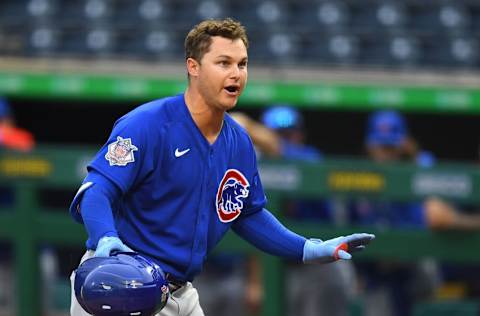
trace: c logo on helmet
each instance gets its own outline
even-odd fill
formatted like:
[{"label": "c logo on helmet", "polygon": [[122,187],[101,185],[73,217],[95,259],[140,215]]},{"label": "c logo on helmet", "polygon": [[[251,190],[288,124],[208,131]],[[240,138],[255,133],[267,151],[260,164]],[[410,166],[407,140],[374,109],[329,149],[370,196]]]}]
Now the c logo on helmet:
[{"label": "c logo on helmet", "polygon": [[239,171],[235,169],[228,169],[225,173],[219,185],[216,196],[216,205],[217,213],[221,222],[226,223],[233,221],[239,216],[244,206],[244,200],[248,197],[249,191],[249,183],[243,174]]}]

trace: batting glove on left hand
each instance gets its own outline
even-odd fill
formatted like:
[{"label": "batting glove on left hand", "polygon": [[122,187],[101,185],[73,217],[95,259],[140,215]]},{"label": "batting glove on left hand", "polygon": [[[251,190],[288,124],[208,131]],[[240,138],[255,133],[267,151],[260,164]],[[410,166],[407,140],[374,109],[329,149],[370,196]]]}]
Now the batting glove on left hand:
[{"label": "batting glove on left hand", "polygon": [[107,236],[101,238],[98,243],[97,246],[95,253],[94,252],[94,257],[109,257],[112,251],[127,252],[134,252],[134,251],[123,243],[118,237],[112,236]]},{"label": "batting glove on left hand", "polygon": [[305,242],[303,256],[303,263],[329,263],[340,259],[349,260],[352,256],[346,251],[353,252],[364,249],[369,242],[375,238],[374,234],[360,233],[338,237],[330,240],[322,241],[319,239],[310,239]]}]

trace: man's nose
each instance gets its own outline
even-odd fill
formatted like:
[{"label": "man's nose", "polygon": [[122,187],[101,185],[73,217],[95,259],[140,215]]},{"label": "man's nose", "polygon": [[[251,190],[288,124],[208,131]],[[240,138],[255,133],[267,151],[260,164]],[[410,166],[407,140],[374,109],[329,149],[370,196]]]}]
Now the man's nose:
[{"label": "man's nose", "polygon": [[240,75],[240,69],[238,65],[234,65],[233,67],[232,65],[232,68],[230,77],[233,78],[238,78]]}]

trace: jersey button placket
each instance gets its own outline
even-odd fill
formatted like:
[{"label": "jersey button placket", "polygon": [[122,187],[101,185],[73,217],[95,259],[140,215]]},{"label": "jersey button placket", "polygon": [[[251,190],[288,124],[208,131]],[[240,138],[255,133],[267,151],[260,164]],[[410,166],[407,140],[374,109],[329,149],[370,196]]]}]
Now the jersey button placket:
[{"label": "jersey button placket", "polygon": [[211,147],[208,152],[207,163],[206,173],[204,176],[204,182],[205,194],[208,196],[204,196],[202,200],[202,204],[200,211],[199,218],[197,224],[198,225],[197,230],[198,234],[196,239],[195,252],[200,256],[206,252],[206,243],[207,233],[206,231],[208,226],[206,223],[207,214],[210,210],[209,203],[208,204],[210,191],[208,187],[211,180],[212,162],[213,154],[213,150]]},{"label": "jersey button placket", "polygon": [[[210,201],[209,196],[206,196],[204,200],[205,205],[203,205],[202,210],[200,216],[200,230],[205,233],[201,234],[199,240],[197,247],[199,252],[202,252],[206,246],[206,241],[207,235],[204,231],[208,226],[206,222],[208,217],[207,215],[211,210],[211,205],[206,201]],[[213,157],[214,153],[213,148],[210,148],[208,152],[208,167],[206,171],[205,178],[205,186],[207,195],[211,195],[210,187],[213,182],[212,171],[214,168],[213,161]]]}]

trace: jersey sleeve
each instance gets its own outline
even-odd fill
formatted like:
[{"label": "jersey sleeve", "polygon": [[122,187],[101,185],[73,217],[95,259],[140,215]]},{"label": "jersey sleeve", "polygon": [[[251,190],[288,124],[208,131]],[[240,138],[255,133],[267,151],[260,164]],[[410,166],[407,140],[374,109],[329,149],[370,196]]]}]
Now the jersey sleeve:
[{"label": "jersey sleeve", "polygon": [[95,170],[103,175],[113,182],[125,193],[133,186],[137,184],[147,177],[153,170],[156,163],[159,159],[153,153],[161,153],[156,148],[157,135],[152,135],[152,131],[149,127],[148,121],[139,116],[124,116],[116,122],[106,144],[102,147],[88,167],[88,170]]},{"label": "jersey sleeve", "polygon": [[250,214],[257,212],[261,210],[266,206],[267,200],[263,187],[258,169],[257,158],[253,146],[250,142],[250,146],[252,161],[252,176],[250,180],[249,178],[250,184],[250,192],[249,197],[247,201],[247,205],[245,215]]}]

